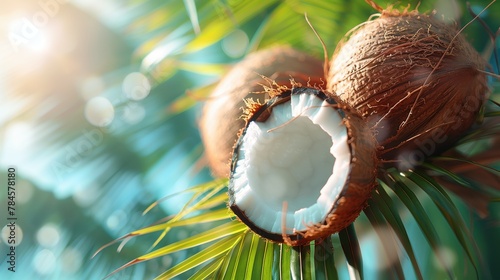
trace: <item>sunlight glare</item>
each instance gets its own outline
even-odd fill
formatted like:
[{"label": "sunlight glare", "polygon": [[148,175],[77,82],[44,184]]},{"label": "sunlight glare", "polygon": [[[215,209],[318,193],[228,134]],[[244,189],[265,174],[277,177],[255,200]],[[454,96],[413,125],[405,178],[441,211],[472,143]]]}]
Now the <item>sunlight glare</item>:
[{"label": "sunlight glare", "polygon": [[38,27],[26,17],[20,17],[12,20],[8,26],[8,38],[12,48],[18,53],[22,54],[23,51],[28,51],[39,54],[44,54],[51,49],[51,40],[50,35],[47,31],[47,28],[42,29]]},{"label": "sunlight glare", "polygon": [[50,50],[51,46],[50,45],[50,41],[47,35],[41,32],[40,32],[38,36],[32,40],[31,40],[29,48],[35,52],[41,54],[46,52]]},{"label": "sunlight glare", "polygon": [[3,145],[1,148],[2,152],[0,158],[0,162],[4,162],[10,164],[18,164],[28,159],[31,153],[31,147],[34,139],[36,139],[34,131],[32,124],[27,122],[22,121],[18,121],[12,123],[6,127],[3,141]]}]

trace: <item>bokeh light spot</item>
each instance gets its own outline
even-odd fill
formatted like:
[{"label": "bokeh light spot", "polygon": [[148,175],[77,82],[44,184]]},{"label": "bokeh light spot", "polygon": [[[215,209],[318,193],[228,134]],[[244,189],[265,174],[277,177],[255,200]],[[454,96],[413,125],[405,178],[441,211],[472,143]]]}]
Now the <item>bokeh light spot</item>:
[{"label": "bokeh light spot", "polygon": [[22,243],[23,237],[23,233],[22,229],[18,223],[15,224],[15,229],[10,228],[7,224],[2,228],[1,233],[1,238],[4,243],[8,246],[17,246]]},{"label": "bokeh light spot", "polygon": [[134,124],[138,123],[143,120],[146,114],[146,112],[145,108],[141,105],[137,103],[133,102],[130,102],[124,109],[123,114],[123,118],[126,122],[130,124]]},{"label": "bokeh light spot", "polygon": [[164,267],[169,267],[171,266],[173,262],[173,258],[170,256],[168,255],[161,258],[161,263],[162,263]]},{"label": "bokeh light spot", "polygon": [[60,239],[60,231],[58,227],[56,225],[52,224],[46,224],[40,228],[37,232],[36,237],[37,241],[41,246],[48,247],[53,247],[57,245],[59,243]]},{"label": "bokeh light spot", "polygon": [[451,249],[447,247],[443,246],[439,247],[433,255],[433,262],[435,266],[443,270],[445,270],[452,269],[456,262],[457,258],[456,253]]},{"label": "bokeh light spot", "polygon": [[32,157],[33,150],[37,143],[36,142],[37,136],[34,132],[34,128],[31,123],[23,121],[16,121],[9,124],[5,127],[4,134],[0,143],[0,162],[10,165],[19,165]]},{"label": "bokeh light spot", "polygon": [[125,94],[129,99],[134,100],[141,100],[145,98],[149,95],[151,89],[151,85],[147,77],[143,74],[139,72],[134,72],[127,75],[124,80],[122,85],[122,89]]},{"label": "bokeh light spot", "polygon": [[225,54],[233,58],[238,58],[244,55],[247,49],[249,43],[249,39],[247,34],[243,31],[238,29],[234,31],[222,40],[222,48]]},{"label": "bokeh light spot", "polygon": [[29,182],[25,180],[19,180],[17,183],[17,191],[18,193],[16,197],[17,203],[21,204],[25,204],[30,201],[33,195],[34,189],[35,187]]},{"label": "bokeh light spot", "polygon": [[460,6],[457,2],[456,0],[438,0],[435,5],[435,8],[437,12],[438,18],[450,23],[453,23],[460,19],[461,15],[462,17],[462,12]]},{"label": "bokeh light spot", "polygon": [[98,97],[94,97],[89,100],[86,105],[85,110],[85,117],[92,125],[100,127],[104,127],[108,125],[113,121],[115,112],[114,107],[109,100],[103,97],[99,96]]},{"label": "bokeh light spot", "polygon": [[51,273],[54,271],[56,262],[56,258],[54,254],[51,250],[47,249],[43,249],[36,254],[33,260],[33,264],[35,271],[42,275],[46,275]]},{"label": "bokeh light spot", "polygon": [[73,199],[77,205],[78,205],[83,208],[87,207],[94,203],[97,198],[98,198],[100,193],[98,185],[94,184],[91,185],[85,188],[83,187],[76,190],[73,194]]},{"label": "bokeh light spot", "polygon": [[113,212],[113,214],[109,216],[107,220],[106,219],[106,224],[110,230],[117,230],[122,226],[124,225],[127,219],[127,216],[125,212],[121,210],[116,210],[118,211]]},{"label": "bokeh light spot", "polygon": [[64,271],[71,274],[75,273],[79,270],[82,265],[83,258],[82,255],[79,250],[76,249],[71,247],[67,247],[61,254],[60,258],[61,264],[63,271]]}]

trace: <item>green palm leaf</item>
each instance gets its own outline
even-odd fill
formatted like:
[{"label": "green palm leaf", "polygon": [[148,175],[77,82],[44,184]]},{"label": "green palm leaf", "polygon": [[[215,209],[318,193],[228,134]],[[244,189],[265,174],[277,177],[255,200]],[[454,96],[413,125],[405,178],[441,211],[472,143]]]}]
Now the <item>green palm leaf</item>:
[{"label": "green palm leaf", "polygon": [[[260,242],[260,237],[254,234],[250,235],[251,240],[249,242],[250,244],[248,250],[242,253],[247,256],[247,262],[245,268],[244,279],[251,279],[260,278],[260,275],[257,275],[261,272],[258,270],[254,270],[254,267],[258,267],[258,260],[263,260],[263,255],[265,246],[265,242]],[[254,275],[254,271],[256,272]]]},{"label": "green palm leaf", "polygon": [[[135,259],[112,272],[111,275],[132,265],[163,256],[182,250],[202,245],[228,236],[229,237],[217,242],[218,246],[212,245],[219,249],[220,244],[224,244],[226,245],[225,249],[231,249],[227,245],[228,240],[232,241],[231,245],[235,243],[237,239],[241,238],[241,236],[233,236],[246,230],[247,230],[246,226],[240,222],[236,221],[232,221],[215,228],[194,236],[188,238],[182,241],[171,244]],[[188,270],[200,264],[198,258],[194,258],[189,262],[182,262],[180,265],[182,271]],[[177,271],[175,267],[170,271]],[[190,266],[188,265],[194,263],[195,265]],[[215,247],[208,247],[212,249]]]},{"label": "green palm leaf", "polygon": [[[385,252],[387,260],[400,259],[399,249],[398,251],[399,246],[392,230],[393,229],[387,229],[382,213],[378,211],[371,206],[370,206],[363,210],[369,220],[383,245],[382,247]],[[385,278],[403,279],[405,278],[401,262],[392,262],[388,269],[387,276],[382,276]]]},{"label": "green palm leaf", "polygon": [[416,275],[417,279],[423,279],[421,271],[417,261],[415,253],[407,232],[396,208],[392,200],[387,193],[385,189],[389,187],[382,181],[379,181],[380,187],[375,193],[374,191],[372,201],[374,207],[378,208],[378,209],[396,234],[405,250],[411,262]]},{"label": "green palm leaf", "polygon": [[476,244],[472,241],[474,240],[463,219],[457,208],[448,195],[439,184],[438,184],[431,178],[424,174],[413,173],[407,178],[411,180],[427,193],[431,198],[443,215],[452,229],[471,262],[476,270],[476,274],[478,277],[478,263],[476,254],[478,254]]},{"label": "green palm leaf", "polygon": [[219,241],[200,252],[188,258],[179,264],[175,266],[158,276],[156,279],[170,279],[205,262],[217,257],[222,254],[231,249],[231,247],[241,239],[241,235],[236,235]]},{"label": "green palm leaf", "polygon": [[274,277],[281,280],[287,279],[291,279],[290,262],[291,264],[291,253],[292,247],[281,244],[281,245],[277,246],[275,250],[275,261],[276,269],[272,268],[277,272],[278,277]]},{"label": "green palm leaf", "polygon": [[[311,247],[314,252],[314,268],[315,272],[314,275],[317,280],[331,279],[333,280],[339,278],[338,273],[334,264],[335,263],[334,256],[334,248],[331,238],[327,238],[321,242],[315,242],[314,246]],[[358,272],[357,275],[362,275],[362,272]],[[361,265],[361,262],[358,264]]]},{"label": "green palm leaf", "polygon": [[364,275],[363,274],[363,269],[361,252],[359,243],[356,234],[355,230],[352,224],[345,229],[339,232],[339,236],[344,254],[347,260],[349,267],[349,273],[356,279],[363,279]]},{"label": "green palm leaf", "polygon": [[240,263],[242,263],[242,267],[246,259],[241,259],[242,257],[245,258],[242,253],[244,249],[246,242],[248,245],[248,235],[249,234],[245,235],[245,239],[243,239],[235,246],[233,251],[230,252],[230,254],[227,259],[229,260],[226,267],[225,267],[220,271],[221,279],[237,279],[235,278],[238,272],[238,268]]},{"label": "green palm leaf", "polygon": [[210,263],[200,269],[189,278],[191,280],[202,280],[210,278],[221,265],[224,260],[224,256],[223,255],[216,258]]},{"label": "green palm leaf", "polygon": [[270,242],[265,242],[264,245],[264,256],[262,260],[261,269],[261,279],[271,279],[273,270],[272,269],[273,265],[274,253],[274,244]]},{"label": "green palm leaf", "polygon": [[453,278],[453,273],[450,269],[446,264],[446,262],[443,258],[439,253],[439,244],[441,244],[441,241],[430,218],[429,217],[417,197],[409,187],[405,183],[401,175],[393,174],[391,177],[394,183],[389,185],[389,186],[403,203],[404,203],[407,209],[411,212],[419,226],[432,249],[436,254],[439,260],[446,269],[449,278]]}]

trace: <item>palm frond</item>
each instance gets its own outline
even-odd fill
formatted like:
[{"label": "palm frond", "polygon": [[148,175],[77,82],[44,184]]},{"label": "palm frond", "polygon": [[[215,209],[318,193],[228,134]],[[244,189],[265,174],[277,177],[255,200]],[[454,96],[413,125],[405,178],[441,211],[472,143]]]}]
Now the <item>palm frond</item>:
[{"label": "palm frond", "polygon": [[353,225],[350,225],[345,229],[339,232],[339,236],[343,251],[346,258],[349,269],[349,273],[351,276],[351,278],[358,279],[363,279],[363,265],[361,251],[357,236]]},{"label": "palm frond", "polygon": [[422,273],[418,264],[414,250],[406,229],[395,205],[392,200],[389,196],[385,189],[389,187],[381,180],[379,182],[380,186],[378,190],[373,193],[373,197],[370,203],[372,205],[381,212],[382,216],[384,217],[388,224],[394,231],[407,254],[411,262],[413,268],[415,272],[417,279],[423,279]]},{"label": "palm frond", "polygon": [[[391,262],[387,268],[387,275],[383,278],[405,279],[405,278],[401,262],[399,260],[401,259],[399,249],[399,245],[395,237],[393,230],[385,225],[382,213],[373,209],[373,207],[369,206],[363,210],[365,214],[370,222],[379,238],[381,243],[383,244],[382,249],[385,253],[386,259]],[[399,261],[392,262],[395,259]]]},{"label": "palm frond", "polygon": [[195,267],[205,262],[217,257],[231,249],[242,237],[241,235],[236,235],[219,241],[200,252],[190,257],[158,276],[156,279],[169,279]]},{"label": "palm frond", "polygon": [[[318,280],[323,279],[338,279],[339,277],[338,272],[335,265],[331,265],[335,263],[334,254],[334,247],[331,238],[327,238],[321,242],[315,242],[312,248],[314,257],[314,265],[315,273],[314,275]],[[362,263],[361,260],[361,255],[359,249],[359,243],[358,246],[354,245],[352,247],[348,247],[349,251],[352,251],[353,257],[348,257],[348,259],[354,259],[355,261],[348,262],[347,264],[350,268],[349,270],[351,274],[358,275],[354,278],[358,279],[363,274],[361,268]],[[350,234],[346,231],[354,230],[350,225],[345,231],[346,234]],[[358,240],[355,237],[351,239],[355,242]],[[339,235],[343,234],[345,232],[343,230]],[[353,256],[356,255],[357,257]]]},{"label": "palm frond", "polygon": [[447,221],[467,255],[476,270],[476,274],[478,275],[479,266],[478,261],[478,256],[480,253],[476,245],[473,241],[473,237],[455,204],[441,186],[431,178],[425,174],[420,174],[416,172],[409,175],[408,179],[412,181],[428,194],[427,195],[431,198]]},{"label": "palm frond", "polygon": [[[392,183],[387,184],[397,196],[405,205],[406,207],[411,213],[415,219],[432,249],[436,253],[439,249],[439,245],[442,243],[431,220],[425,210],[418,198],[408,185],[404,177],[396,173],[390,175]],[[447,271],[448,277],[453,278],[453,273],[447,265],[443,257],[437,254],[439,260],[443,266]]]}]

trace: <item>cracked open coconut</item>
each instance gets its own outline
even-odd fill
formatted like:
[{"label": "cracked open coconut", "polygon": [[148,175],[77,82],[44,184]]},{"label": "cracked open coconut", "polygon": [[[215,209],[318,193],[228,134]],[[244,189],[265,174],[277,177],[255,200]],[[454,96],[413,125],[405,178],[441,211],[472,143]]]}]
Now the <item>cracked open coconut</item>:
[{"label": "cracked open coconut", "polygon": [[278,95],[262,105],[254,103],[233,154],[229,187],[229,206],[238,217],[255,232],[268,239],[277,242],[285,242],[290,245],[302,245],[314,240],[319,240],[339,231],[351,224],[359,215],[376,184],[376,142],[367,126],[366,122],[357,116],[341,109],[339,105],[319,90],[311,88],[294,88]]}]

